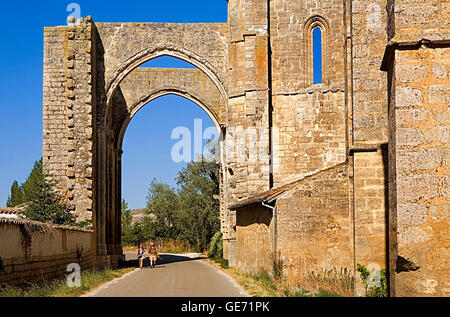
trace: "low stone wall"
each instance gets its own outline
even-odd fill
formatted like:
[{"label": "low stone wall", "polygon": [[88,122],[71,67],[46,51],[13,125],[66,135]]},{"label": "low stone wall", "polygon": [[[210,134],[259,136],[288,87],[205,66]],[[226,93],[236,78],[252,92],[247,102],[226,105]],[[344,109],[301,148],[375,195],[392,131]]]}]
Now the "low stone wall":
[{"label": "low stone wall", "polygon": [[24,220],[10,219],[0,219],[0,285],[24,286],[31,283],[37,283],[58,278],[64,278],[68,265],[72,263],[80,264],[81,270],[94,269],[95,248],[93,231],[70,227],[59,226]]}]

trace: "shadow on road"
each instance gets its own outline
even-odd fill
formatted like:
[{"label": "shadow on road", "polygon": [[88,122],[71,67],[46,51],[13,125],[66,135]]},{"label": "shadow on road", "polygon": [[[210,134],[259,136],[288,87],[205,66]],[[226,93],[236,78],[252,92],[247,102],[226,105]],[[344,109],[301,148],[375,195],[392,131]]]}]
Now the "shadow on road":
[{"label": "shadow on road", "polygon": [[[191,257],[179,255],[169,254],[161,254],[159,259],[157,260],[157,264],[156,268],[161,267],[159,268],[165,267],[162,265],[181,262],[200,260],[199,259],[203,258],[199,256],[195,257]],[[134,253],[125,253],[126,260],[119,263],[119,267],[123,268],[134,267],[139,267],[139,262]],[[150,266],[150,262],[147,256],[144,260],[144,268],[148,268]]]}]

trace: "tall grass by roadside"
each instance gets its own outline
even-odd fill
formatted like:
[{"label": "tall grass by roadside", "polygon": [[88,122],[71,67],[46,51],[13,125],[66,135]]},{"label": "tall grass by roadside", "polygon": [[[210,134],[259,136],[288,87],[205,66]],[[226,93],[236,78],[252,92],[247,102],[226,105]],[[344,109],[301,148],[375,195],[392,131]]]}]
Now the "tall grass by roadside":
[{"label": "tall grass by roadside", "polygon": [[43,284],[32,284],[25,288],[7,287],[0,288],[0,297],[78,297],[98,287],[107,282],[134,270],[134,268],[122,268],[124,269],[99,271],[86,271],[81,276],[81,288],[70,288],[67,284],[66,280],[57,280]]},{"label": "tall grass by roadside", "polygon": [[296,293],[306,294],[304,290],[308,290],[312,294],[321,294],[328,297],[338,294],[345,297],[354,297],[354,275],[346,268],[334,268],[330,269],[322,269],[308,272],[292,273],[289,270],[284,278],[284,290],[290,294],[298,294]]},{"label": "tall grass by roadside", "polygon": [[254,297],[350,297],[354,296],[353,285],[353,277],[349,271],[345,269],[334,269],[311,272],[303,275],[302,279],[298,279],[299,275],[295,277],[295,283],[293,276],[281,276],[278,272],[278,279],[273,275],[266,272],[261,272],[257,274],[250,274],[240,271],[235,268],[225,267],[221,266],[220,261],[215,261],[207,259],[209,263],[226,273],[235,279],[237,283],[243,287],[247,293]]}]

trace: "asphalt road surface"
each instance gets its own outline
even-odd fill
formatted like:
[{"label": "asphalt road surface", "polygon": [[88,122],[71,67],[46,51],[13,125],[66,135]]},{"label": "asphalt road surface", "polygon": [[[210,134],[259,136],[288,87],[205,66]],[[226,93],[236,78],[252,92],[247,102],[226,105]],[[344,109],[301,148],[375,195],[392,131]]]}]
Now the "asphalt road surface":
[{"label": "asphalt road surface", "polygon": [[[198,297],[248,297],[248,294],[239,287],[232,278],[208,264],[202,261],[196,256],[186,256],[162,254],[155,268],[150,268],[148,257],[144,262],[144,267],[126,275],[121,278],[108,283],[91,293],[86,295],[86,297]],[[126,256],[128,265],[138,266],[135,253],[127,253]]]}]

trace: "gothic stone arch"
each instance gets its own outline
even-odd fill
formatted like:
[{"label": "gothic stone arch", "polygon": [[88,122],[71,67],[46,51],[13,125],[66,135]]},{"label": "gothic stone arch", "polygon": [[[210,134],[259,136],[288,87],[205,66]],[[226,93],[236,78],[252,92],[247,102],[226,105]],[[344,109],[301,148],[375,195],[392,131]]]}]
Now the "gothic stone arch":
[{"label": "gothic stone arch", "polygon": [[[92,221],[96,234],[94,242],[99,266],[116,265],[122,254],[120,214],[121,194],[121,168],[122,142],[126,127],[136,112],[148,102],[164,94],[175,94],[188,98],[202,107],[211,117],[219,129],[226,126],[228,99],[224,77],[225,59],[225,24],[123,24],[95,23],[88,17],[69,27],[47,28],[46,33],[47,61],[46,59],[47,82],[51,82],[50,90],[45,95],[59,95],[58,100],[52,99],[44,103],[45,113],[53,111],[51,116],[44,116],[46,136],[44,140],[44,165],[61,191],[67,194],[68,205],[79,221]],[[199,69],[160,69],[138,68],[141,64],[161,56],[173,56],[191,63]]]},{"label": "gothic stone arch", "polygon": [[[96,231],[97,235],[97,251],[101,250],[108,255],[98,254],[100,258],[104,256],[122,255],[121,244],[120,217],[121,198],[122,142],[128,125],[137,112],[149,102],[159,97],[169,94],[175,94],[186,98],[194,102],[206,111],[214,122],[219,131],[225,121],[226,107],[225,101],[218,88],[208,76],[198,69],[172,69],[134,68],[121,82],[113,92],[104,115],[106,130],[99,130],[98,152],[105,153],[105,162],[98,161],[99,167],[97,178],[98,204],[96,208],[97,212],[97,228],[102,228]],[[222,217],[222,222],[226,221]]]},{"label": "gothic stone arch", "polygon": [[[234,37],[230,23],[186,24],[156,23],[94,23],[89,16],[72,25],[45,29],[44,96],[44,167],[57,185],[57,189],[67,194],[68,207],[81,220],[92,221],[96,233],[93,239],[99,266],[116,265],[122,253],[120,237],[120,217],[121,143],[126,126],[136,111],[146,102],[161,95],[171,93],[184,96],[202,106],[219,126],[223,135],[233,135],[225,132],[236,127],[264,131],[240,144],[240,148],[229,149],[231,159],[222,161],[221,212],[225,256],[233,266],[235,231],[235,214],[228,208],[231,204],[255,192],[270,189],[269,158],[247,160],[250,156],[251,147],[258,143],[269,144],[269,128],[268,42],[266,31]],[[182,59],[196,66],[198,70],[147,70],[137,66],[160,56],[170,56]],[[262,148],[260,152],[270,153]]]}]

